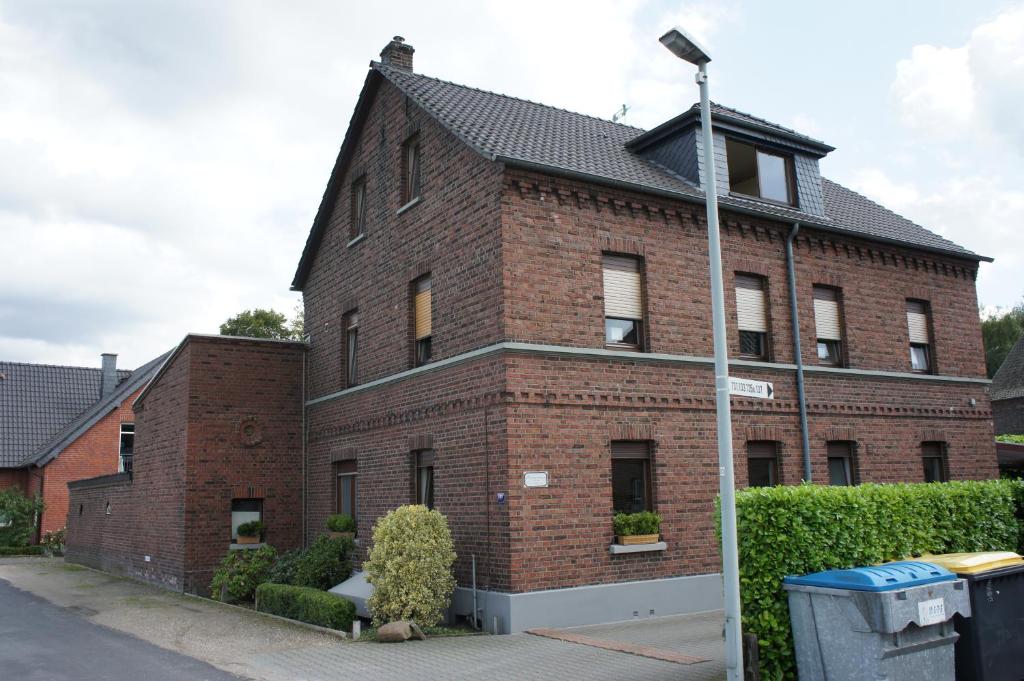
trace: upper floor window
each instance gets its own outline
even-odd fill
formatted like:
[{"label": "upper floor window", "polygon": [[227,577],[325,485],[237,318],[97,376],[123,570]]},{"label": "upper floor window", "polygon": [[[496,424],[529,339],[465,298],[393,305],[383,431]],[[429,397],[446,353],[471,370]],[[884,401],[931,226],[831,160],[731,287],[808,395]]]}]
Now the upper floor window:
[{"label": "upper floor window", "polygon": [[640,258],[605,254],[603,258],[603,273],[605,332],[606,344],[619,349],[641,350],[644,344],[642,283],[641,276],[642,266]]},{"label": "upper floor window", "polygon": [[350,387],[356,385],[358,381],[358,329],[359,319],[357,311],[353,311],[345,315],[345,357],[346,387]]},{"label": "upper floor window", "polygon": [[134,440],[135,430],[134,423],[121,423],[120,428],[119,459],[118,472],[132,472],[132,461],[134,450]]},{"label": "upper floor window", "polygon": [[420,170],[421,166],[419,136],[415,135],[407,140],[403,146],[403,181],[402,194],[403,204],[407,204],[420,196]]},{"label": "upper floor window", "polygon": [[813,289],[813,299],[816,329],[818,359],[821,364],[837,366],[842,366],[842,337],[841,316],[839,291],[835,288],[815,285]]},{"label": "upper floor window", "polygon": [[925,482],[944,482],[948,481],[948,468],[946,464],[946,457],[945,453],[946,445],[942,442],[924,442],[921,446]]},{"label": "upper floor window", "polygon": [[907,300],[906,306],[910,347],[911,365],[913,371],[921,373],[931,373],[933,369],[932,352],[930,334],[929,308],[926,302],[918,300]]},{"label": "upper floor window", "polygon": [[778,451],[776,442],[766,441],[751,441],[747,443],[748,467],[748,485],[752,487],[759,486],[775,486],[780,484]]},{"label": "upper floor window", "polygon": [[793,186],[792,158],[774,153],[744,142],[728,139],[726,143],[726,150],[730,189],[733,192],[789,204],[795,204],[795,192]]},{"label": "upper floor window", "polygon": [[649,443],[644,441],[617,441],[611,443],[612,479],[613,511],[628,513],[653,510],[651,475],[651,460]]},{"label": "upper floor window", "polygon": [[855,484],[856,472],[854,458],[854,446],[852,442],[836,441],[829,441],[827,445],[829,484],[839,486],[847,486]]},{"label": "upper floor window", "polygon": [[756,359],[766,359],[768,354],[768,320],[764,278],[756,275],[736,274],[736,285],[737,316],[741,356]]},{"label": "upper floor window", "polygon": [[416,479],[416,490],[415,503],[425,506],[430,509],[434,509],[434,450],[421,450],[415,453]]},{"label": "upper floor window", "polygon": [[366,201],[366,182],[365,177],[361,177],[352,184],[351,209],[351,217],[349,239],[354,239],[364,233],[365,227],[367,210]]},{"label": "upper floor window", "polygon": [[421,366],[430,362],[432,354],[431,350],[432,332],[432,309],[431,278],[429,274],[418,279],[414,284],[414,310],[415,366]]},{"label": "upper floor window", "polygon": [[346,514],[352,517],[358,524],[357,505],[357,461],[351,460],[336,463],[334,467],[335,477],[335,513]]}]

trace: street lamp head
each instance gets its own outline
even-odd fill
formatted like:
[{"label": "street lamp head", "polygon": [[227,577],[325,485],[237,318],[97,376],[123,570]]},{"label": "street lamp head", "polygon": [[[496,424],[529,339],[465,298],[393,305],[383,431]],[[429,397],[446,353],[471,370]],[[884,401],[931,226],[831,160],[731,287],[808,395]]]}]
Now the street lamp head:
[{"label": "street lamp head", "polygon": [[710,57],[697,41],[680,28],[676,27],[667,32],[660,38],[660,42],[676,56],[695,65],[700,65],[711,61]]}]

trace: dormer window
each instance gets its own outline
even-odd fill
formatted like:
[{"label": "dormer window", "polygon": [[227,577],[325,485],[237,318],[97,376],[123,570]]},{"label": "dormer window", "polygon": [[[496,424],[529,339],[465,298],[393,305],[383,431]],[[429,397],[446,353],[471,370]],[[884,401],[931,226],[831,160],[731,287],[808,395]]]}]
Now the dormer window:
[{"label": "dormer window", "polygon": [[791,205],[795,205],[795,192],[793,186],[792,158],[775,153],[751,144],[729,139],[726,142],[726,149],[730,188],[731,192]]}]

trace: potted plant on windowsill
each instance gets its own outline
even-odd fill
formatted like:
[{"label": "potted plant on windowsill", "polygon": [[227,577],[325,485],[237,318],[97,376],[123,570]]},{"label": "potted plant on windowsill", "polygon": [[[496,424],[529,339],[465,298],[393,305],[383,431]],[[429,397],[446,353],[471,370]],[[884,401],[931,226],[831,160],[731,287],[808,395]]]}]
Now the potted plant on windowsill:
[{"label": "potted plant on windowsill", "polygon": [[648,511],[633,513],[616,513],[613,518],[614,531],[617,537],[617,541],[621,545],[651,544],[659,541],[661,518],[658,514]]},{"label": "potted plant on windowsill", "polygon": [[356,531],[356,524],[354,518],[350,515],[346,513],[340,513],[329,516],[327,520],[326,525],[330,537],[335,538],[344,537],[349,538],[353,538]]},{"label": "potted plant on windowsill", "polygon": [[255,520],[240,524],[237,529],[237,543],[243,545],[260,544],[262,534],[265,530],[265,524],[261,521]]}]

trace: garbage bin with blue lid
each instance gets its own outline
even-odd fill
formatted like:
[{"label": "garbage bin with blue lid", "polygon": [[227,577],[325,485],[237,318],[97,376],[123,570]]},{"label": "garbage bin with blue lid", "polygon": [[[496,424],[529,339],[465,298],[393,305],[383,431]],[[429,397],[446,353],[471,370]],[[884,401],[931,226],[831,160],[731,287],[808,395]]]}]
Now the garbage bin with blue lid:
[{"label": "garbage bin with blue lid", "polygon": [[800,681],[954,681],[954,645],[958,637],[952,623],[954,614],[970,617],[970,605],[964,581],[942,567],[919,561],[906,561],[877,566],[835,570],[785,578],[784,585],[788,595]]}]

